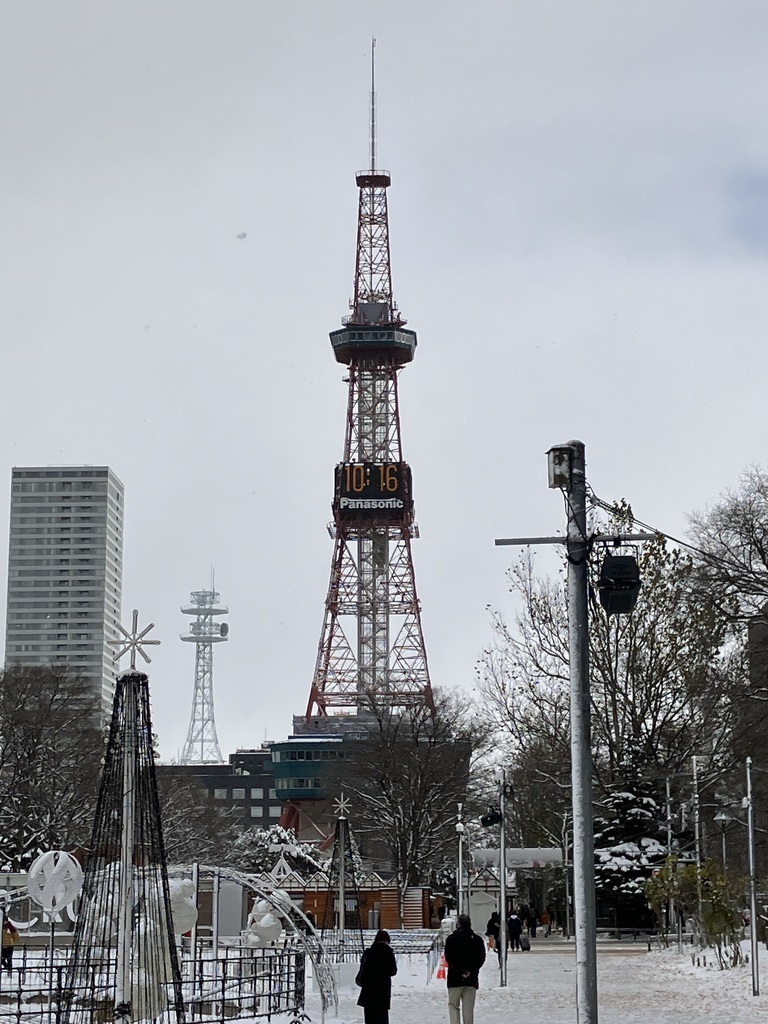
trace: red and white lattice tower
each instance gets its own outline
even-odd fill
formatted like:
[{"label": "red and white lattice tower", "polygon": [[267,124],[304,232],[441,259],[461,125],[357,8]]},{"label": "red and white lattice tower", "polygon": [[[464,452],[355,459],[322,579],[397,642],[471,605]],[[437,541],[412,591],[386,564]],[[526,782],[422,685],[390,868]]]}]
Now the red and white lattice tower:
[{"label": "red and white lattice tower", "polygon": [[336,709],[363,709],[372,698],[379,704],[403,708],[425,703],[432,707],[432,696],[410,545],[416,534],[410,469],[403,457],[398,399],[398,374],[413,359],[417,338],[400,314],[393,299],[387,204],[390,173],[375,167],[375,93],[372,82],[370,169],[358,172],[359,206],[354,294],[350,314],[330,337],[336,360],[348,366],[348,399],[343,459],[336,467],[331,532],[334,538],[334,550],[323,626],[306,716],[333,714]]}]

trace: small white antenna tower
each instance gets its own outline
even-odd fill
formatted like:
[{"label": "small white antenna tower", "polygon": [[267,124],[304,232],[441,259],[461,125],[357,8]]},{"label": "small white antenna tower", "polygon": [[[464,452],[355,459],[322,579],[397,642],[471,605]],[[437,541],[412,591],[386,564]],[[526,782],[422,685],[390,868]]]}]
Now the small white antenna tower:
[{"label": "small white antenna tower", "polygon": [[228,614],[229,608],[218,604],[219,593],[214,590],[212,585],[211,589],[190,593],[191,605],[181,607],[181,613],[196,617],[188,632],[180,634],[181,641],[196,643],[195,679],[192,711],[188,733],[181,757],[181,764],[200,764],[223,763],[215,727],[213,697],[213,644],[228,640],[229,627],[226,622],[217,622],[214,617]]}]

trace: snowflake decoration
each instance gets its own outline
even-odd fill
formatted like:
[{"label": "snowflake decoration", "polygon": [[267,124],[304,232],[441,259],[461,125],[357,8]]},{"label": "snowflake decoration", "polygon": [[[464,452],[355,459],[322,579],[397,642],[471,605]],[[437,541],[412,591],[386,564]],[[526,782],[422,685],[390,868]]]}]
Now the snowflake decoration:
[{"label": "snowflake decoration", "polygon": [[134,609],[132,615],[132,629],[130,633],[119,624],[116,625],[123,637],[109,640],[110,644],[122,647],[114,656],[117,662],[126,652],[131,651],[131,661],[130,666],[131,670],[136,670],[136,653],[138,652],[146,663],[151,663],[151,659],[146,653],[143,648],[148,645],[159,645],[161,641],[155,639],[151,640],[145,639],[150,630],[154,628],[154,623],[151,623],[140,632],[138,630],[138,610]]},{"label": "snowflake decoration", "polygon": [[350,801],[346,798],[342,792],[339,798],[333,801],[333,808],[338,818],[346,818],[351,807]]}]

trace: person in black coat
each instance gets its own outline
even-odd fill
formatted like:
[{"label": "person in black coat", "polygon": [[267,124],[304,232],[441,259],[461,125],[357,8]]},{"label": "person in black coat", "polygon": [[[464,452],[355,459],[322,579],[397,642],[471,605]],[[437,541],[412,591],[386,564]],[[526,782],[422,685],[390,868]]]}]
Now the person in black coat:
[{"label": "person in black coat", "polygon": [[513,951],[521,949],[520,943],[520,939],[523,929],[523,923],[521,919],[513,910],[508,919],[507,926],[510,946]]},{"label": "person in black coat", "polygon": [[469,915],[459,914],[456,929],[447,937],[445,945],[445,955],[447,966],[447,981],[450,1024],[460,1024],[460,1017],[464,1024],[473,1024],[475,999],[479,983],[479,971],[485,961],[486,953],[484,940],[472,930]]},{"label": "person in black coat", "polygon": [[485,934],[489,941],[489,947],[494,949],[500,959],[501,955],[501,933],[500,914],[496,910],[491,916],[487,923]]},{"label": "person in black coat", "polygon": [[390,945],[390,937],[387,931],[379,930],[376,935],[373,944],[364,952],[356,981],[362,987],[357,1003],[364,1008],[364,1024],[388,1024],[391,995],[391,979],[397,972],[397,965],[394,953]]}]

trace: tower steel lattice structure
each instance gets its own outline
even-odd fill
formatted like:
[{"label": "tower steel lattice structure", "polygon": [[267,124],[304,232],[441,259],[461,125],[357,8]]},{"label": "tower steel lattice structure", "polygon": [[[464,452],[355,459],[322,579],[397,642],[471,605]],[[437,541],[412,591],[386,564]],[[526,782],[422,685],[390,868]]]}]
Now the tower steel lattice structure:
[{"label": "tower steel lattice structure", "polygon": [[228,624],[217,622],[214,617],[228,614],[229,607],[218,605],[219,593],[214,590],[204,590],[190,593],[192,604],[180,607],[183,614],[195,616],[188,633],[180,633],[180,640],[196,644],[195,679],[192,709],[189,727],[181,758],[182,764],[199,764],[222,763],[222,756],[217,737],[214,715],[213,690],[213,644],[228,640]]},{"label": "tower steel lattice structure", "polygon": [[329,337],[337,361],[347,366],[348,396],[343,461],[336,466],[331,533],[335,542],[323,624],[306,716],[337,714],[339,709],[363,709],[370,701],[402,708],[433,702],[410,544],[418,534],[414,516],[410,468],[403,458],[398,395],[398,374],[413,358],[417,342],[415,332],[407,328],[393,298],[387,201],[390,173],[375,167],[375,94],[372,87],[371,167],[356,174],[359,197],[355,278],[351,313]]}]

